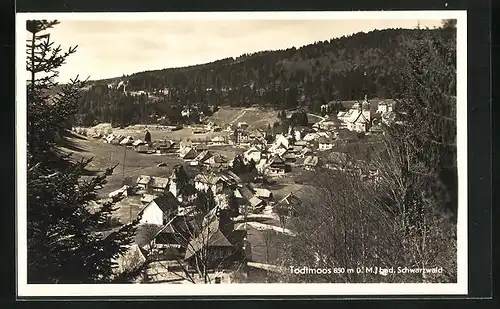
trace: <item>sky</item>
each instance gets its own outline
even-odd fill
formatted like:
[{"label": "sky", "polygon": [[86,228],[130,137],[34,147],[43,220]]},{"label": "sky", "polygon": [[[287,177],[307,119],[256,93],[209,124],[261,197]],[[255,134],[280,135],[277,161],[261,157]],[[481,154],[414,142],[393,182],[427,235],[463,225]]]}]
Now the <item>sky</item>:
[{"label": "sky", "polygon": [[318,41],[327,40],[359,32],[368,32],[376,29],[429,27],[439,27],[442,20],[398,20],[394,19],[376,20],[307,20],[301,19],[293,20],[166,20],[71,20],[58,19],[61,23],[50,30],[51,39],[65,50],[78,44],[77,52],[69,57],[60,70],[59,82],[66,82],[78,74],[82,78],[88,77],[92,80],[121,76],[138,72],[206,63],[228,57],[237,57],[245,53],[251,53],[264,50],[272,50],[303,46]]}]

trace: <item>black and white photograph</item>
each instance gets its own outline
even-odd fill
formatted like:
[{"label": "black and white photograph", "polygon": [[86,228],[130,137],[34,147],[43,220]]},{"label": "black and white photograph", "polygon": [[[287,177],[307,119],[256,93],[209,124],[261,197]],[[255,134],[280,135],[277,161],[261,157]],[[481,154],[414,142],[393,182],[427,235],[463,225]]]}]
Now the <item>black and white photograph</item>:
[{"label": "black and white photograph", "polygon": [[406,11],[392,12],[58,13],[18,13],[16,20],[16,54],[17,136],[17,222],[18,294],[26,296],[284,295],[467,294],[467,24],[465,11]]}]

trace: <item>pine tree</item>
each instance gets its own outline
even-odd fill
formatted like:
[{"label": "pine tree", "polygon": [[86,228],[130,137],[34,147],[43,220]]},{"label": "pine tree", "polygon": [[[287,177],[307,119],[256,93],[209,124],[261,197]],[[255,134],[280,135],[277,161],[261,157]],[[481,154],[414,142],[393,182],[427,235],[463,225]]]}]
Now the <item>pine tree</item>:
[{"label": "pine tree", "polygon": [[145,142],[147,143],[151,143],[151,135],[149,131],[146,131],[145,136]]},{"label": "pine tree", "polygon": [[58,21],[30,20],[27,24],[27,31],[31,34],[31,38],[27,43],[27,69],[31,74],[27,90],[28,131],[27,154],[28,158],[27,211],[27,227],[28,283],[82,283],[109,282],[113,277],[113,259],[126,250],[135,233],[135,223],[126,225],[104,237],[100,232],[106,229],[111,215],[114,209],[112,204],[106,203],[92,210],[90,204],[97,199],[96,188],[101,187],[106,183],[106,177],[112,173],[113,168],[108,168],[104,174],[90,179],[83,179],[89,160],[73,161],[69,155],[63,155],[58,150],[58,142],[65,141],[58,138],[68,126],[65,119],[69,119],[78,111],[79,89],[86,82],[76,79],[61,87],[55,82],[59,67],[64,64],[66,58],[76,51],[76,46],[63,53],[60,47],[54,47],[47,30],[58,24]]}]

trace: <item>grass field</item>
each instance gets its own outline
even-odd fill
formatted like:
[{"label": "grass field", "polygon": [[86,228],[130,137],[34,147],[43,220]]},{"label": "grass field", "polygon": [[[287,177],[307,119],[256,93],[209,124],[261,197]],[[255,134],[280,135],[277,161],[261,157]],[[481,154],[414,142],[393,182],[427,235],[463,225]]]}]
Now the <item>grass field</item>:
[{"label": "grass field", "polygon": [[[111,192],[121,187],[122,183],[124,177],[131,177],[134,182],[140,174],[147,174],[153,176],[170,176],[172,169],[176,164],[183,163],[181,159],[173,155],[160,155],[144,154],[138,153],[131,148],[122,146],[108,144],[94,139],[74,136],[70,138],[71,145],[64,150],[72,152],[74,159],[89,158],[94,158],[87,168],[91,171],[100,172],[109,167],[117,165],[112,175],[108,178],[108,182],[103,189],[99,191],[99,196],[106,196]],[[167,163],[165,167],[156,167],[159,162]],[[123,164],[125,158],[125,168]]]},{"label": "grass field", "polygon": [[268,124],[272,125],[273,123],[278,121],[277,112],[273,110],[261,108],[251,107],[253,108],[237,108],[223,107],[215,113],[210,117],[210,120],[222,127],[224,129],[227,125],[232,124],[236,124],[239,122],[244,122],[248,123],[251,128],[260,128],[262,129],[267,128]]},{"label": "grass field", "polygon": [[228,132],[212,132],[197,134],[193,133],[192,129],[188,127],[175,131],[169,131],[157,130],[155,126],[130,126],[122,129],[118,128],[114,128],[112,132],[116,135],[130,136],[135,139],[139,139],[143,140],[145,136],[146,128],[151,134],[152,140],[171,140],[175,141],[190,140],[194,142],[199,141],[210,141],[213,137],[220,136],[224,136],[228,135]]}]

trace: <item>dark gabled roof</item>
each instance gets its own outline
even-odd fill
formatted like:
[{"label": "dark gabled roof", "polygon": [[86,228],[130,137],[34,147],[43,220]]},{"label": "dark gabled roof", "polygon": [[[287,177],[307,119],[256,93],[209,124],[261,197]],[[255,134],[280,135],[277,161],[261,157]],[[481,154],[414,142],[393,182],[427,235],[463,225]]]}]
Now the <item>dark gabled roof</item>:
[{"label": "dark gabled roof", "polygon": [[196,238],[192,239],[189,243],[186,249],[185,259],[189,259],[193,256],[205,246],[212,247],[234,247],[231,243],[221,231],[219,227],[219,220],[212,220],[210,224],[206,225],[205,227]]},{"label": "dark gabled roof", "polygon": [[283,159],[278,155],[274,155],[269,161],[269,164],[283,164],[285,163]]},{"label": "dark gabled roof", "polygon": [[213,164],[223,164],[228,162],[228,159],[222,155],[220,154],[215,154],[207,160],[210,162],[208,163]]},{"label": "dark gabled roof", "polygon": [[281,200],[278,203],[278,204],[283,205],[297,206],[302,204],[302,201],[296,196],[292,193],[290,193]]},{"label": "dark gabled roof", "polygon": [[354,121],[352,121],[352,123],[356,123],[358,120],[358,119],[362,118],[361,120],[367,123],[369,122],[364,115],[364,114],[360,112]]},{"label": "dark gabled roof", "polygon": [[248,201],[250,201],[255,195],[254,191],[248,186],[246,184],[245,186],[239,187],[237,189],[242,198]]},{"label": "dark gabled roof", "polygon": [[225,171],[224,174],[230,179],[237,183],[242,183],[243,181],[240,177],[233,172],[229,170],[227,171]]},{"label": "dark gabled roof", "polygon": [[148,184],[151,180],[151,176],[145,175],[140,175],[137,180],[137,184],[144,184],[144,185]]},{"label": "dark gabled roof", "polygon": [[153,177],[152,176],[151,181],[149,184],[151,187],[160,188],[164,189],[167,188],[169,181],[169,179],[167,178],[157,177]]},{"label": "dark gabled roof", "polygon": [[195,161],[202,162],[202,163],[207,160],[213,156],[212,152],[209,151],[209,150],[205,150],[201,152],[196,156]]},{"label": "dark gabled roof", "polygon": [[140,247],[142,247],[148,244],[153,240],[155,236],[162,227],[161,225],[151,224],[141,224],[137,226],[137,227],[134,239],[134,243],[138,245]]},{"label": "dark gabled roof", "polygon": [[310,166],[314,166],[318,165],[319,161],[319,158],[316,156],[307,156],[304,160],[303,164],[306,165]]},{"label": "dark gabled roof", "polygon": [[170,210],[176,210],[179,205],[179,200],[178,202],[177,198],[169,191],[165,193],[160,195],[155,198],[150,202],[140,211],[139,215],[141,215],[144,211],[150,205],[154,202],[164,213]]},{"label": "dark gabled roof", "polygon": [[335,142],[330,138],[328,138],[323,136],[319,138],[318,141],[321,144],[332,144]]},{"label": "dark gabled roof", "polygon": [[217,183],[218,181],[222,180],[220,176],[216,175],[199,174],[194,177],[194,181],[196,182],[200,182],[212,185]]}]

